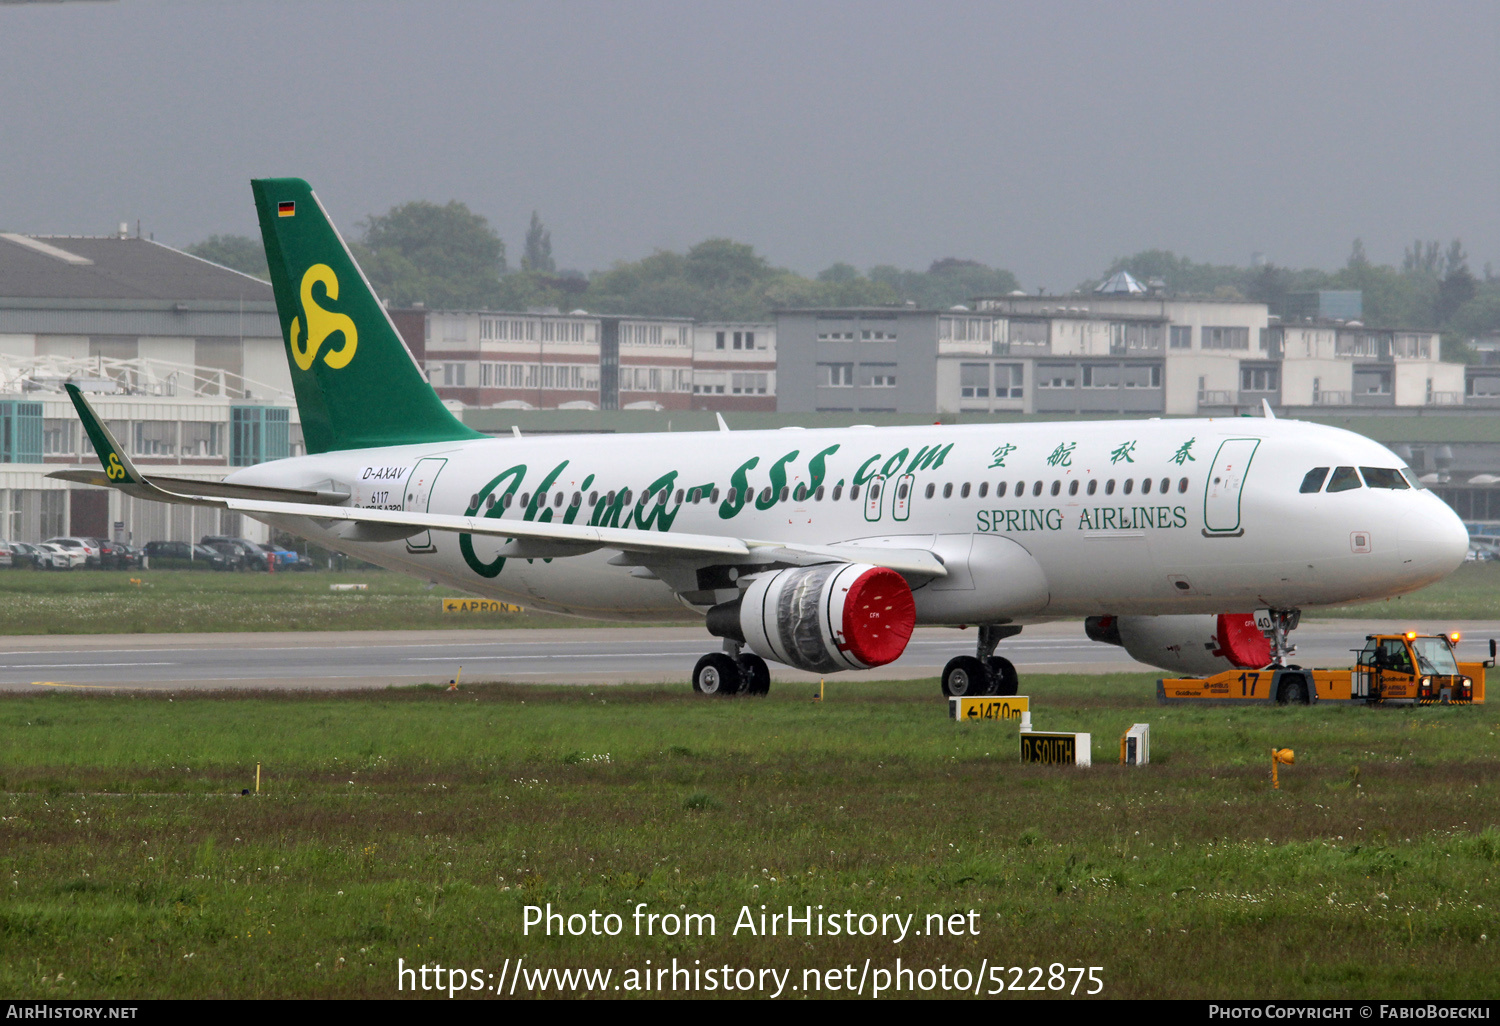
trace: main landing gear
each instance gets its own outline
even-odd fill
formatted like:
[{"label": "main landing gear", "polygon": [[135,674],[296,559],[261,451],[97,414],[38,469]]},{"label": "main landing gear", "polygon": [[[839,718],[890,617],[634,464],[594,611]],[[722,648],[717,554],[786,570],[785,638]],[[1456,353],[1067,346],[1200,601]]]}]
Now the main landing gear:
[{"label": "main landing gear", "polygon": [[946,697],[972,697],[984,695],[1010,696],[1016,694],[1018,689],[1018,675],[1012,661],[992,654],[1001,640],[1020,633],[1021,626],[979,626],[976,656],[957,656],[945,666],[942,676],[942,691]]},{"label": "main landing gear", "polygon": [[693,688],[696,693],[715,696],[746,695],[766,695],[770,689],[770,673],[766,660],[751,652],[743,651],[737,643],[726,640],[725,651],[705,655],[696,664],[692,677]]}]

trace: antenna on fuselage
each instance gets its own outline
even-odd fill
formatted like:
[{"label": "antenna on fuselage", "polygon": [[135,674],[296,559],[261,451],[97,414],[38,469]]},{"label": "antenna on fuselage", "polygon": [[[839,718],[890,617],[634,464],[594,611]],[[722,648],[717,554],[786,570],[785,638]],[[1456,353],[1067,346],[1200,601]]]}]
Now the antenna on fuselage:
[{"label": "antenna on fuselage", "polygon": [[1268,400],[1269,399],[1263,397],[1262,402],[1263,414],[1265,419],[1272,420],[1276,419]]},{"label": "antenna on fuselage", "polygon": [[519,426],[513,424],[512,428],[513,436],[518,439],[522,438],[522,435]]},{"label": "antenna on fuselage", "polygon": [[722,432],[729,432],[730,430],[721,413],[717,412],[715,414],[719,430]]}]

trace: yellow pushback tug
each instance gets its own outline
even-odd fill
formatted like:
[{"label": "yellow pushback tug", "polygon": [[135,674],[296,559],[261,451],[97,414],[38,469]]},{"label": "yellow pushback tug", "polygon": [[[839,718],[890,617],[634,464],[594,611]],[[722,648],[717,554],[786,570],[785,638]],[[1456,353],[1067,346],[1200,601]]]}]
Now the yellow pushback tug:
[{"label": "yellow pushback tug", "polygon": [[1204,678],[1170,678],[1158,680],[1157,697],[1160,704],[1197,703],[1248,704],[1310,704],[1325,701],[1366,704],[1406,705],[1421,704],[1483,704],[1486,669],[1495,666],[1496,642],[1490,641],[1490,659],[1483,662],[1460,663],[1454,649],[1460,634],[1434,635],[1406,634],[1369,634],[1353,668],[1317,669],[1274,665],[1258,670],[1230,670]]}]

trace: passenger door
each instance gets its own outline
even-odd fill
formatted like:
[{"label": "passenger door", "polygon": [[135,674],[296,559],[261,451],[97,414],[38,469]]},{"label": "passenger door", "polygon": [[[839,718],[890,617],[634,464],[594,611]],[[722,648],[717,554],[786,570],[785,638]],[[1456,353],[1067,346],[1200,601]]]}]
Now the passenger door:
[{"label": "passenger door", "polygon": [[1255,437],[1223,440],[1216,454],[1205,484],[1204,525],[1203,535],[1208,536],[1240,537],[1244,532],[1241,522],[1241,497],[1247,473],[1260,440]]},{"label": "passenger door", "polygon": [[[424,458],[417,462],[408,476],[404,493],[403,512],[428,512],[432,488],[436,478],[448,461],[444,458]],[[412,553],[430,553],[436,550],[429,530],[407,539],[407,552]]]}]

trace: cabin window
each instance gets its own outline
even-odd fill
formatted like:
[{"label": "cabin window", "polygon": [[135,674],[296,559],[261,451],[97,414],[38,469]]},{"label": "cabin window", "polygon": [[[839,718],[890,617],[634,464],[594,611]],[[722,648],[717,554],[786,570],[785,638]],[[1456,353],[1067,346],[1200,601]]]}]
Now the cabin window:
[{"label": "cabin window", "polygon": [[909,492],[909,484],[903,481],[898,488],[898,498],[904,501],[907,497]]},{"label": "cabin window", "polygon": [[1305,476],[1300,487],[1300,492],[1306,494],[1319,492],[1329,472],[1330,467],[1316,467],[1309,471]]},{"label": "cabin window", "polygon": [[628,488],[623,491],[623,504],[627,506],[632,504],[633,500],[633,492]]},{"label": "cabin window", "polygon": [[1112,495],[1115,490],[1115,479],[1110,479],[1106,482],[1105,489],[1105,495]]},{"label": "cabin window", "polygon": [[657,495],[657,504],[664,507],[671,495],[670,490],[664,487]]},{"label": "cabin window", "polygon": [[495,506],[496,499],[494,495],[490,493],[485,500],[485,509],[491,509]]},{"label": "cabin window", "polygon": [[1163,478],[1159,485],[1159,491],[1164,495],[1169,491],[1170,485],[1170,480],[1167,478]]},{"label": "cabin window", "polygon": [[1186,493],[1189,487],[1189,479],[1183,476],[1178,483],[1178,489],[1179,493]]},{"label": "cabin window", "polygon": [[719,503],[720,492],[715,486],[710,493],[710,502],[715,503]]},{"label": "cabin window", "polygon": [[1134,485],[1133,479],[1125,479],[1123,482],[1123,493],[1127,495],[1132,493]]},{"label": "cabin window", "polygon": [[[575,492],[570,503],[570,507],[578,507],[582,505],[583,498],[581,492]],[[679,493],[679,502],[681,501]]]},{"label": "cabin window", "polygon": [[869,495],[869,499],[873,501],[878,499],[880,495],[880,486],[878,483],[870,485]]},{"label": "cabin window", "polygon": [[770,487],[766,486],[762,491],[759,500],[760,503],[765,504],[769,504],[771,501],[772,492]]},{"label": "cabin window", "polygon": [[970,483],[966,482],[961,485],[960,494],[960,498],[966,498],[970,495],[971,488]]},{"label": "cabin window", "polygon": [[988,482],[981,482],[978,487],[978,497],[982,498],[986,497],[988,490]]},{"label": "cabin window", "polygon": [[522,493],[521,498],[521,502],[522,506],[530,506],[530,493]]},{"label": "cabin window", "polygon": [[819,484],[814,494],[815,501],[821,502],[824,498],[825,494],[825,487]]},{"label": "cabin window", "polygon": [[783,486],[780,490],[779,495],[779,501],[784,502],[788,500],[790,490],[787,486]]},{"label": "cabin window", "polygon": [[953,491],[952,483],[945,483],[943,490],[943,497],[946,499],[951,498]]},{"label": "cabin window", "polygon": [[1141,491],[1143,495],[1151,493],[1152,483],[1151,479],[1147,478],[1142,480]]},{"label": "cabin window", "polygon": [[1098,484],[1098,479],[1091,479],[1089,482],[1086,490],[1088,495],[1092,496],[1097,492]]},{"label": "cabin window", "polygon": [[841,499],[843,486],[839,484],[834,487],[832,494],[832,501],[837,501]]},{"label": "cabin window", "polygon": [[858,501],[860,490],[860,485],[851,485],[849,492],[850,501]]},{"label": "cabin window", "polygon": [[1025,492],[1026,486],[1024,481],[1017,481],[1015,488],[1015,495],[1018,499],[1023,497]]},{"label": "cabin window", "polygon": [[1007,482],[997,482],[996,489],[996,498],[1002,498],[1005,496],[1007,489]]},{"label": "cabin window", "polygon": [[805,500],[807,496],[806,486],[799,483],[795,491],[795,497],[796,501],[801,502]]},{"label": "cabin window", "polygon": [[1077,494],[1079,489],[1079,481],[1075,479],[1069,483],[1069,495],[1073,496]]},{"label": "cabin window", "polygon": [[1399,470],[1383,468],[1359,467],[1367,487],[1403,490],[1409,487]]},{"label": "cabin window", "polygon": [[1042,481],[1039,480],[1034,483],[1032,492],[1033,496],[1040,496],[1042,492],[1044,485]]},{"label": "cabin window", "polygon": [[1055,479],[1051,486],[1050,493],[1052,496],[1056,496],[1060,494],[1061,486],[1061,482],[1056,480]]},{"label": "cabin window", "polygon": [[598,504],[598,493],[596,489],[589,494],[589,504],[592,506]]},{"label": "cabin window", "polygon": [[563,492],[561,491],[555,493],[553,506],[562,507],[565,497]]},{"label": "cabin window", "polygon": [[1342,466],[1335,469],[1326,489],[1330,493],[1361,488],[1361,481],[1353,466]]}]

